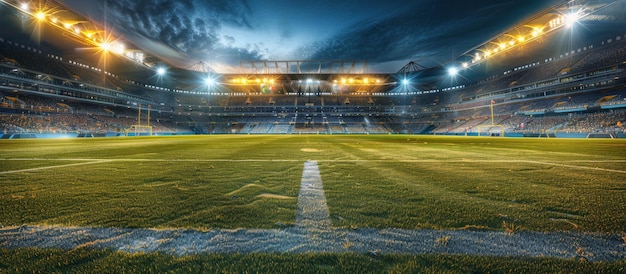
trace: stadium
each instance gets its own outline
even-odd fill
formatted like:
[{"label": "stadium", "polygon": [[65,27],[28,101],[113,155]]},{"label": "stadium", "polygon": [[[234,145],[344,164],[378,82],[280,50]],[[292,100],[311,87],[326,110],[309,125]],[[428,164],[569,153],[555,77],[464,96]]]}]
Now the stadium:
[{"label": "stadium", "polygon": [[[1,1],[2,24],[6,26],[0,33],[0,185],[0,253],[1,272],[338,272],[344,273],[417,272],[622,272],[626,265],[626,141],[626,0],[555,0],[515,19],[486,36],[473,37],[475,44],[456,42],[458,48],[436,62],[407,55],[394,59],[392,70],[382,59],[346,58],[313,53],[305,58],[238,59],[228,64],[217,57],[179,60],[121,34],[129,25],[117,25],[117,32],[72,1]],[[111,10],[108,20],[114,21],[115,4],[103,1]],[[398,21],[390,26],[379,22],[375,29],[395,28]],[[401,49],[401,37],[391,39]],[[332,44],[339,52],[343,45]]]}]

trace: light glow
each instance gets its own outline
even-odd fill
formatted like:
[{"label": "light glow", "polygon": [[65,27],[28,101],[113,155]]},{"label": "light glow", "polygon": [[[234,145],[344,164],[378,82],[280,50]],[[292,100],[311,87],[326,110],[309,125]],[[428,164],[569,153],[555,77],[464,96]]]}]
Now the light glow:
[{"label": "light glow", "polygon": [[39,21],[45,20],[46,14],[40,11],[36,13],[35,16]]},{"label": "light glow", "polygon": [[451,76],[456,76],[458,73],[458,69],[456,67],[452,67],[448,69],[448,74]]},{"label": "light glow", "polygon": [[565,23],[568,28],[571,27],[579,21],[577,20],[581,17],[580,16],[578,12],[574,12],[574,13],[567,14],[565,18]]}]

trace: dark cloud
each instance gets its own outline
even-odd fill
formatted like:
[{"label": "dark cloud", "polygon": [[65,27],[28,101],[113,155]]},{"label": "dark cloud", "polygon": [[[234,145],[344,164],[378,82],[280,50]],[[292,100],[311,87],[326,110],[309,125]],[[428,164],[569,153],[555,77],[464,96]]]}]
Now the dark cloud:
[{"label": "dark cloud", "polygon": [[[93,19],[106,23],[107,27],[123,37],[158,56],[172,59],[172,54],[164,53],[163,47],[167,47],[179,54],[176,61],[181,65],[186,62],[191,63],[221,55],[222,56],[230,55],[234,52],[238,52],[248,58],[259,58],[258,51],[254,47],[248,52],[230,48],[235,41],[234,37],[221,35],[222,29],[226,26],[247,29],[253,29],[253,24],[247,20],[252,12],[246,0],[176,0],[121,0],[119,1],[100,1],[96,4],[99,8],[81,8],[80,12],[85,13]],[[64,0],[68,6],[79,5],[77,0]],[[160,45],[157,50],[154,45]],[[103,10],[104,12],[93,12]]]},{"label": "dark cloud", "polygon": [[[413,1],[397,0],[328,0],[308,1],[286,0],[139,0],[99,1],[95,4],[84,0],[59,0],[64,4],[111,28],[143,49],[178,65],[191,64],[200,61],[214,61],[235,65],[241,60],[277,59],[368,60],[370,64],[395,64],[415,60],[427,66],[436,65],[451,59],[537,12],[562,0],[489,0],[463,1],[417,0]],[[385,72],[399,69],[384,67]]]},{"label": "dark cloud", "polygon": [[454,1],[425,0],[406,7],[403,11],[381,19],[377,18],[362,21],[339,33],[331,38],[316,44],[315,50],[310,57],[314,59],[326,59],[335,56],[341,56],[346,59],[365,59],[375,62],[386,62],[400,60],[404,60],[408,58],[420,60],[427,66],[434,65],[448,60],[475,46],[536,12],[540,9],[548,7],[558,1]]}]

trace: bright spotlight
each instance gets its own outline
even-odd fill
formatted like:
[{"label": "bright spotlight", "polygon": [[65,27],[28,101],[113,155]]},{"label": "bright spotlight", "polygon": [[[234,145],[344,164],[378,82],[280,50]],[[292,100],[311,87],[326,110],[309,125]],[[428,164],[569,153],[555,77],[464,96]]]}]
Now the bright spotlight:
[{"label": "bright spotlight", "polygon": [[111,51],[117,54],[123,54],[125,51],[125,45],[119,42],[115,42],[111,44]]},{"label": "bright spotlight", "polygon": [[24,10],[29,10],[29,4],[27,3],[22,3],[20,6],[21,9]]},{"label": "bright spotlight", "polygon": [[408,85],[409,84],[409,80],[407,79],[403,79],[402,82],[403,85]]},{"label": "bright spotlight", "polygon": [[101,43],[100,46],[101,49],[105,51],[109,51],[111,47],[111,45],[110,44],[105,42],[106,43]]},{"label": "bright spotlight", "polygon": [[211,77],[209,77],[205,79],[205,81],[206,85],[211,86],[213,85],[214,81]]},{"label": "bright spotlight", "polygon": [[45,19],[46,16],[45,13],[44,13],[40,11],[36,13],[35,16],[37,19],[37,20],[41,21]]},{"label": "bright spotlight", "polygon": [[458,73],[458,69],[456,67],[452,67],[448,69],[448,74],[451,76],[456,76]]},{"label": "bright spotlight", "polygon": [[573,13],[567,14],[565,19],[565,23],[568,28],[573,26],[574,24],[578,22],[578,20],[580,17],[577,11]]},{"label": "bright spotlight", "polygon": [[157,68],[157,74],[160,76],[164,75],[166,71],[165,68],[161,67]]}]

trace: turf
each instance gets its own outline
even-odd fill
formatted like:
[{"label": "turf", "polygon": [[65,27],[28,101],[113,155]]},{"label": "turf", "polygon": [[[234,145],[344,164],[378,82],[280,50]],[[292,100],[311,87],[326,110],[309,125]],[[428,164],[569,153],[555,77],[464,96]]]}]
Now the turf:
[{"label": "turf", "polygon": [[499,230],[506,221],[517,229],[539,231],[622,232],[626,224],[625,191],[626,142],[622,140],[473,138],[425,136],[204,136],[1,141],[2,159],[1,172],[0,223],[7,225],[52,225],[161,228],[271,228],[277,223],[293,224],[303,162],[310,159],[318,162],[334,227],[417,228],[453,229],[468,228]]},{"label": "turf", "polygon": [[374,256],[363,254],[282,254],[265,253],[243,254],[202,254],[180,257],[158,253],[132,254],[107,250],[77,249],[68,251],[56,249],[0,249],[0,271],[4,273],[165,273],[622,273],[626,268],[626,262],[596,262],[592,263],[583,261],[548,258],[515,258],[450,255],[386,255]]},{"label": "turf", "polygon": [[[141,228],[189,228],[203,230],[218,228],[276,228],[278,224],[293,225],[304,162],[311,159],[318,162],[333,227],[395,228],[474,229],[504,231],[525,230],[547,232],[559,231],[623,234],[626,226],[626,140],[594,139],[542,139],[384,135],[371,136],[259,135],[219,136],[194,136],[39,140],[0,140],[0,224],[4,226],[44,225]],[[64,250],[20,248],[0,251],[20,259],[4,256],[0,269],[7,272],[40,269],[65,272],[81,272],[86,269],[108,269],[112,271],[152,271],[267,272],[271,270],[317,272],[503,272],[519,270],[534,272],[556,272],[568,269],[577,272],[618,272],[624,269],[623,262],[590,264],[576,261],[552,259],[497,258],[447,255],[389,255],[373,257],[361,254],[206,254],[178,257],[162,254],[131,254],[101,250]]]}]

